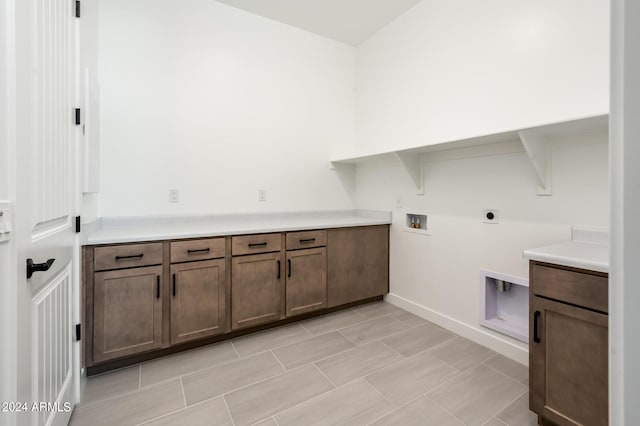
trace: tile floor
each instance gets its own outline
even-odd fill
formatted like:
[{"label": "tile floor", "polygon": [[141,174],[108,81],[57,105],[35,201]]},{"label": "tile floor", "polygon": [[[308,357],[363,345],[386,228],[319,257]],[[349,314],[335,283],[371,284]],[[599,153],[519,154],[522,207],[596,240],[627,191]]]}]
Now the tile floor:
[{"label": "tile floor", "polygon": [[528,369],[490,350],[449,332],[390,304],[381,302],[366,305],[205,347],[89,378],[81,403],[73,413],[70,425],[256,425],[265,426],[306,425],[467,425],[516,426],[537,425],[536,416],[528,410]]}]

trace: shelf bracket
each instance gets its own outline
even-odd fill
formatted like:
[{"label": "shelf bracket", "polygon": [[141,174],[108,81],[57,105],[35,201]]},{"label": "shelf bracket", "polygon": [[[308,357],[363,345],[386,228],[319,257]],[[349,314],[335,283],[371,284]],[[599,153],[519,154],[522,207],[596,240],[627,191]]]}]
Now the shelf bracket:
[{"label": "shelf bracket", "polygon": [[395,152],[395,154],[416,186],[418,191],[416,195],[424,195],[424,163],[420,154],[412,154],[404,152]]},{"label": "shelf bracket", "polygon": [[335,172],[336,176],[337,176],[346,192],[347,196],[352,200],[355,200],[355,177],[356,165],[352,163],[330,162],[329,165],[329,169]]},{"label": "shelf bracket", "polygon": [[548,140],[543,136],[534,132],[524,130],[518,132],[522,144],[535,170],[538,180],[537,195],[552,195],[552,191],[551,152]]}]

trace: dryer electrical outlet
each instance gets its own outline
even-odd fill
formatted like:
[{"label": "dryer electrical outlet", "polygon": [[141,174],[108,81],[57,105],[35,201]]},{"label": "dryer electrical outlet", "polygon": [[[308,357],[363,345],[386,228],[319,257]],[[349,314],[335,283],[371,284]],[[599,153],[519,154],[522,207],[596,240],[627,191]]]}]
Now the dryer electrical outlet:
[{"label": "dryer electrical outlet", "polygon": [[499,222],[499,211],[496,209],[483,209],[482,214],[483,222],[485,223],[494,224],[498,224]]}]

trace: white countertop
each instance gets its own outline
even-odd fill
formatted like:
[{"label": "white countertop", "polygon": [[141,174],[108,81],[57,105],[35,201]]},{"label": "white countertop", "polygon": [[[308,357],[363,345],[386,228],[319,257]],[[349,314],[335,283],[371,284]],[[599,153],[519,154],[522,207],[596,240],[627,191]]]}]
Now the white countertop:
[{"label": "white countertop", "polygon": [[524,250],[523,254],[525,258],[532,260],[556,264],[583,269],[608,273],[609,271],[609,258],[608,233],[603,230],[589,230],[577,227],[573,229],[573,240],[563,243],[556,244],[530,249]]},{"label": "white countertop", "polygon": [[201,237],[235,235],[304,230],[376,225],[391,224],[391,213],[384,211],[360,210],[341,210],[335,211],[299,212],[194,216],[166,216],[101,218],[83,225],[83,245],[90,245]]}]

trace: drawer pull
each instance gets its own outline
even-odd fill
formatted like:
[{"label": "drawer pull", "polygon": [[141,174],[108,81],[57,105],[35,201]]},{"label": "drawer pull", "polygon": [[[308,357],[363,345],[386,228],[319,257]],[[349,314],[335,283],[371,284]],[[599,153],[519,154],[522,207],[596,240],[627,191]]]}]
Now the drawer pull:
[{"label": "drawer pull", "polygon": [[541,341],[538,335],[538,320],[541,314],[540,311],[535,311],[534,314],[533,333],[533,339],[535,343],[540,343]]},{"label": "drawer pull", "polygon": [[172,277],[172,292],[174,298],[176,295],[176,274],[173,274]]},{"label": "drawer pull", "polygon": [[291,260],[289,259],[287,260],[288,264],[288,276],[290,279],[292,272]]},{"label": "drawer pull", "polygon": [[277,262],[277,267],[278,271],[277,275],[277,279],[280,279],[281,277],[281,262],[279,259]]},{"label": "drawer pull", "polygon": [[159,299],[160,297],[160,277],[158,274],[156,282],[156,298]]},{"label": "drawer pull", "polygon": [[115,259],[116,261],[134,259],[142,259],[144,255],[144,254],[141,253],[141,254],[125,256],[115,256]]},{"label": "drawer pull", "polygon": [[264,242],[260,243],[249,243],[248,246],[250,248],[262,247],[266,247],[267,246],[267,242]]},{"label": "drawer pull", "polygon": [[312,243],[316,241],[316,238],[310,238],[306,239],[301,239],[298,241],[302,244],[303,243]]},{"label": "drawer pull", "polygon": [[206,248],[204,249],[191,249],[187,250],[187,253],[190,254],[207,253],[211,252],[210,251],[210,248]]}]

